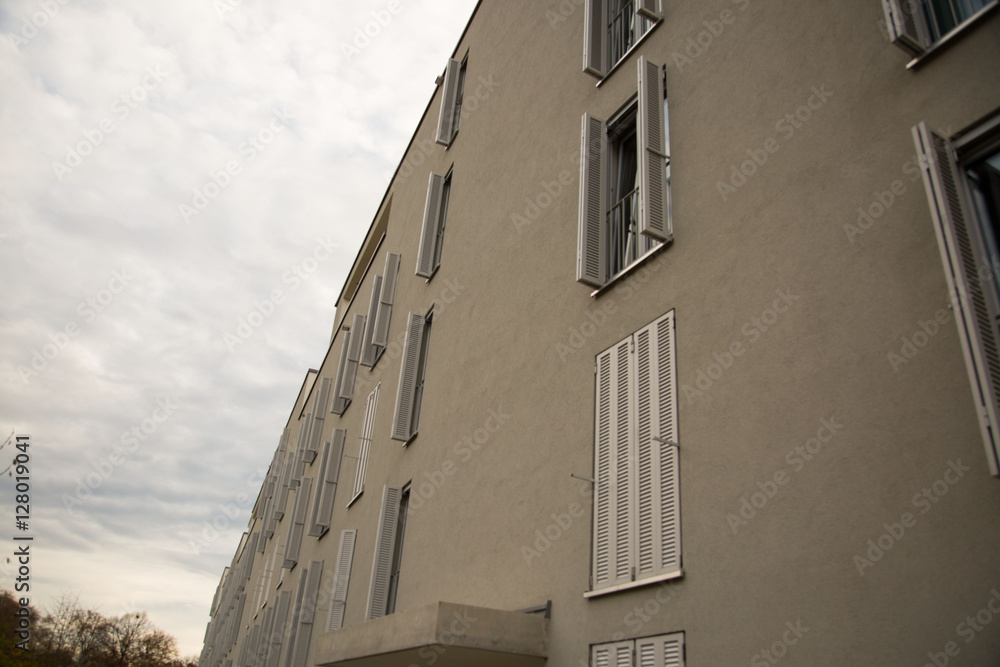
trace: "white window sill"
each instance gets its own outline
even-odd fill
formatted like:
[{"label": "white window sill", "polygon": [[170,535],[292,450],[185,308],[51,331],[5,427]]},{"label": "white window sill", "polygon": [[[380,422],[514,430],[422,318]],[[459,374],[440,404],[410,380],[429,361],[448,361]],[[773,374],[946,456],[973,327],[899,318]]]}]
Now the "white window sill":
[{"label": "white window sill", "polygon": [[601,87],[624,63],[635,50],[653,33],[655,29],[663,23],[664,19],[661,17],[635,42],[596,84],[596,87]]},{"label": "white window sill", "polygon": [[906,65],[906,69],[915,69],[944,49],[958,38],[960,34],[968,31],[975,25],[980,23],[1000,5],[1000,0],[995,0],[990,4],[984,7],[958,25],[935,42],[922,53],[914,58]]},{"label": "white window sill", "polygon": [[584,597],[588,599],[642,587],[649,585],[683,577],[684,573],[683,568],[682,568],[653,577],[599,589],[585,592]]},{"label": "white window sill", "polygon": [[619,282],[634,272],[664,250],[666,247],[672,243],[672,238],[661,243],[641,257],[637,259],[617,274],[601,287],[594,291],[590,294],[591,298],[595,298],[607,292]]}]

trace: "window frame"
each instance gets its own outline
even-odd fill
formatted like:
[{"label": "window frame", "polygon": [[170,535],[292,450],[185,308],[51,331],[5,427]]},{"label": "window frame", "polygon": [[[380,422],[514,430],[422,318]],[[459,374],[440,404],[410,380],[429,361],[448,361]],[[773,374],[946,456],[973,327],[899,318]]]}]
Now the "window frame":
[{"label": "window frame", "polygon": [[[927,11],[926,0],[882,0],[886,32],[890,42],[914,58],[905,66],[911,70],[951,43],[962,34],[981,22],[1000,5],[1000,0],[992,0],[985,5],[957,23],[954,27],[933,39],[932,29],[924,12]],[[909,9],[918,3],[921,11],[916,14]]]},{"label": "window frame", "polygon": [[599,79],[598,87],[625,62],[632,53],[663,21],[662,3],[658,0],[634,0],[635,6],[633,20],[640,17],[651,22],[645,31],[640,35],[625,49],[617,60],[611,63],[611,32],[612,28],[609,3],[613,0],[584,0],[584,29],[583,71]]},{"label": "window frame", "polygon": [[396,400],[391,438],[402,442],[405,447],[417,436],[429,355],[429,338],[434,312],[433,305],[428,312],[422,315],[411,311],[409,314]]},{"label": "window frame", "polygon": [[444,146],[447,150],[452,145],[459,131],[461,110],[467,73],[468,57],[468,51],[461,60],[450,58],[446,66],[441,88],[442,96],[435,142]]},{"label": "window frame", "polygon": [[415,275],[431,280],[440,266],[443,249],[443,242],[452,186],[453,167],[449,169],[443,176],[433,172],[429,173],[428,189],[422,226]]}]

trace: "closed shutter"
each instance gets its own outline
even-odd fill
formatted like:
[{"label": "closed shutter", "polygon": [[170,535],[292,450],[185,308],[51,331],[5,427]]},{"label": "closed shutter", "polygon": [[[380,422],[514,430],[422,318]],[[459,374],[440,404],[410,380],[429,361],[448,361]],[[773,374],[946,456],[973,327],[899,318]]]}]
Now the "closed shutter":
[{"label": "closed shutter", "polygon": [[334,389],[333,400],[331,408],[331,412],[335,414],[342,415],[351,401],[341,397],[344,381],[344,376],[348,363],[347,359],[351,340],[351,331],[350,327],[344,327],[342,331],[344,339]]},{"label": "closed shutter", "polygon": [[307,442],[307,452],[306,463],[311,465],[314,461],[318,453],[325,421],[325,416],[331,391],[332,381],[330,377],[326,377],[321,380],[319,394],[313,408],[313,426]]},{"label": "closed shutter", "polygon": [[975,221],[965,213],[955,165],[948,141],[922,123],[912,129],[922,168],[923,176],[953,305],[958,309],[956,320],[970,378],[991,473],[1000,477],[1000,416],[997,411],[1000,394],[1000,365],[998,320],[1000,299],[995,292],[988,265],[983,267],[987,280],[980,277],[978,257],[988,263]]},{"label": "closed shutter", "polygon": [[392,561],[395,544],[401,488],[386,486],[383,493],[382,508],[377,537],[372,573],[367,619],[379,618],[385,615],[388,598]]},{"label": "closed shutter", "polygon": [[666,183],[666,162],[663,103],[664,98],[663,67],[649,61],[641,55],[638,62],[638,98],[637,141],[639,156],[640,209],[639,226],[641,234],[663,241],[669,240]]},{"label": "closed shutter", "polygon": [[436,248],[439,230],[444,177],[432,172],[429,177],[428,189],[417,261],[416,275],[430,279],[436,268],[435,264]]},{"label": "closed shutter", "polygon": [[412,436],[411,428],[413,415],[413,406],[425,321],[425,316],[411,312],[409,317],[399,380],[393,423],[392,438],[397,440],[408,441]]},{"label": "closed shutter", "polygon": [[593,588],[598,589],[632,581],[630,519],[631,509],[630,461],[631,443],[630,412],[632,399],[630,385],[630,351],[631,339],[626,339],[598,356],[596,382],[595,462]]},{"label": "closed shutter", "polygon": [[660,0],[639,0],[637,4],[637,12],[655,21],[661,18],[660,7]]},{"label": "closed shutter", "polygon": [[378,312],[375,322],[372,343],[383,348],[387,346],[388,342],[389,327],[396,288],[400,258],[399,254],[390,253],[386,258],[382,287]]},{"label": "closed shutter", "polygon": [[341,534],[341,539],[338,553],[329,621],[327,627],[328,631],[339,629],[343,627],[349,583],[357,530],[344,530]]},{"label": "closed shutter", "polygon": [[281,592],[278,596],[276,602],[274,619],[272,628],[271,641],[268,653],[264,667],[278,667],[281,652],[291,599],[291,592],[286,590]]},{"label": "closed shutter", "polygon": [[882,0],[888,35],[891,42],[908,53],[915,56],[921,54],[929,43],[929,38],[921,12],[921,4],[915,0]]},{"label": "closed shutter", "polygon": [[356,375],[361,356],[362,346],[364,340],[365,316],[360,314],[355,314],[352,323],[345,368],[339,397],[348,400],[352,398]]},{"label": "closed shutter", "polygon": [[300,576],[307,579],[298,621],[298,627],[294,642],[291,646],[292,658],[289,667],[306,667],[306,663],[310,645],[312,627],[314,621],[319,587],[322,575],[323,561],[311,561],[307,571]]},{"label": "closed shutter", "polygon": [[634,641],[624,641],[615,643],[596,645],[592,647],[592,663],[593,667],[632,667],[632,657],[634,645]]},{"label": "closed shutter", "polygon": [[443,86],[442,100],[435,142],[446,146],[450,145],[454,136],[455,124],[455,113],[461,67],[461,62],[450,58],[446,68]]},{"label": "closed shutter", "polygon": [[335,495],[338,482],[346,435],[346,431],[342,429],[335,429],[333,436],[333,441],[325,443],[321,463],[320,476],[317,482],[317,488],[314,498],[310,535],[321,536],[328,530],[330,526]]},{"label": "closed shutter", "polygon": [[306,514],[313,479],[306,477],[301,480],[301,484],[296,492],[296,497],[293,514],[293,522],[289,530],[289,536],[284,557],[283,567],[287,569],[294,567],[297,561],[305,526]]},{"label": "closed shutter", "polygon": [[606,125],[604,121],[590,117],[586,112],[582,118],[580,194],[578,240],[577,281],[598,287],[605,283],[605,255],[606,251],[605,216],[605,148]]},{"label": "closed shutter", "polygon": [[684,667],[684,654],[683,633],[675,633],[669,635],[640,639],[636,639],[636,659],[637,667]]},{"label": "closed shutter", "polygon": [[363,492],[367,463],[373,434],[375,413],[377,406],[378,395],[380,383],[368,397],[365,414],[362,426],[362,430],[359,440],[359,451],[352,495],[351,502]]},{"label": "closed shutter", "polygon": [[284,662],[284,667],[292,667],[294,658],[297,635],[306,592],[308,572],[308,568],[302,568],[297,585],[295,603],[293,609],[293,614],[288,637],[286,654],[286,658]]},{"label": "closed shutter", "polygon": [[607,5],[609,0],[585,0],[583,71],[601,77],[605,74],[608,33]]},{"label": "closed shutter", "polygon": [[366,326],[362,344],[362,354],[360,362],[362,366],[369,367],[373,366],[376,358],[377,348],[373,345],[374,331],[380,301],[380,297],[383,283],[383,276],[376,275],[373,282],[373,286],[368,313],[366,319]]},{"label": "closed shutter", "polygon": [[636,514],[636,580],[680,570],[680,543],[678,471],[678,448],[658,441],[654,438],[677,442],[676,417],[677,413],[674,362],[673,311],[635,334],[636,394],[636,456],[635,460]]}]

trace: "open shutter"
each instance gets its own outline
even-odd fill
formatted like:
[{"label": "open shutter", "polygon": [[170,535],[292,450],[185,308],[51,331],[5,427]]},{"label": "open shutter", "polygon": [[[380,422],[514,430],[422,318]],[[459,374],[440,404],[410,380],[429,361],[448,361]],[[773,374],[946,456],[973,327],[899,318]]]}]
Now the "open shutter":
[{"label": "open shutter", "polygon": [[604,121],[596,119],[585,113],[582,118],[580,192],[577,269],[577,281],[599,287],[605,283],[605,215],[605,147],[606,125]]},{"label": "open shutter", "polygon": [[[281,487],[277,495],[277,500],[274,507],[273,518],[274,521],[281,520],[284,516],[294,465],[294,454],[290,452],[285,452],[283,456],[284,460],[282,467],[282,478]],[[274,528],[273,522],[267,529],[273,532]]]},{"label": "open shutter", "polygon": [[332,383],[331,378],[326,377],[322,379],[318,396],[313,408],[313,426],[307,441],[306,452],[307,450],[306,463],[311,465],[317,456],[324,426],[326,410],[328,405]]},{"label": "open shutter", "polygon": [[1000,331],[998,327],[1000,295],[995,294],[992,280],[980,278],[977,257],[988,263],[975,222],[965,213],[949,142],[922,123],[912,129],[922,168],[923,177],[953,305],[958,311],[956,321],[977,408],[991,474],[1000,477],[1000,416],[997,411],[1000,394]]},{"label": "open shutter", "polygon": [[393,422],[392,438],[397,440],[408,441],[413,434],[411,430],[414,397],[425,319],[423,315],[411,312],[409,317],[402,361]]},{"label": "open shutter", "polygon": [[684,655],[683,632],[667,635],[640,639],[636,639],[636,659],[637,667],[684,667]]},{"label": "open shutter", "polygon": [[385,348],[388,343],[389,328],[397,281],[400,258],[399,254],[390,253],[386,258],[380,301],[374,327],[373,344]]},{"label": "open shutter", "polygon": [[630,499],[631,411],[632,398],[630,375],[630,356],[631,336],[599,355],[597,359],[596,384],[594,536],[592,589],[596,590],[632,581],[630,519]]},{"label": "open shutter", "polygon": [[357,530],[344,530],[341,534],[341,539],[338,553],[331,607],[327,631],[336,630],[343,627],[350,576]]},{"label": "open shutter", "polygon": [[321,463],[320,476],[317,482],[317,488],[314,498],[310,535],[321,536],[329,529],[332,516],[333,506],[339,475],[346,435],[346,431],[342,429],[335,429],[332,442],[327,442],[324,446]]},{"label": "open shutter", "polygon": [[436,142],[446,146],[450,145],[454,136],[455,126],[455,113],[461,67],[461,62],[453,59],[449,59],[444,77],[442,99],[437,131]]},{"label": "open shutter", "polygon": [[344,382],[344,377],[349,349],[351,342],[350,328],[345,326],[342,330],[344,337],[334,391],[331,412],[335,414],[342,415],[351,400],[341,397],[342,390]]},{"label": "open shutter", "polygon": [[592,647],[592,659],[591,664],[595,667],[632,667],[632,657],[634,645],[634,641],[626,641],[622,642],[596,645]]},{"label": "open shutter", "polygon": [[373,563],[367,619],[372,619],[384,616],[387,606],[393,554],[394,550],[401,494],[401,489],[397,487],[385,486],[383,495],[382,508]]},{"label": "open shutter", "polygon": [[925,49],[929,42],[920,4],[915,0],[882,0],[888,35],[891,42],[908,53],[915,56],[921,54]]},{"label": "open shutter", "polygon": [[583,71],[602,78],[605,74],[608,31],[607,8],[608,0],[585,0]]},{"label": "open shutter", "polygon": [[374,427],[374,418],[378,400],[379,384],[368,397],[359,443],[359,450],[351,502],[363,492],[367,464]]},{"label": "open shutter", "polygon": [[640,204],[639,229],[642,234],[663,241],[669,240],[670,234],[668,227],[666,183],[666,159],[664,129],[664,98],[663,67],[640,56],[638,63],[638,98],[637,143],[639,150],[638,166],[640,189]]},{"label": "open shutter", "polygon": [[373,367],[376,358],[377,348],[373,345],[374,331],[378,310],[383,282],[383,276],[376,275],[374,279],[373,286],[369,308],[366,320],[366,326],[362,343],[362,354],[360,362],[362,366]]},{"label": "open shutter", "polygon": [[637,7],[637,12],[655,21],[661,19],[660,4],[660,0],[638,0]]},{"label": "open shutter", "polygon": [[655,440],[659,438],[677,443],[677,413],[674,340],[674,315],[672,311],[635,334],[636,454],[634,469],[636,494],[635,529],[636,557],[636,580],[677,572],[681,565],[679,506],[678,447]]},{"label": "open shutter", "polygon": [[299,614],[298,625],[294,641],[290,647],[292,656],[289,667],[306,667],[317,601],[319,587],[322,575],[323,561],[311,561],[307,570],[302,573],[302,578],[306,580],[303,599]]},{"label": "open shutter", "polygon": [[297,562],[306,520],[306,512],[312,484],[312,479],[307,477],[301,480],[301,484],[296,492],[296,497],[293,514],[293,522],[289,530],[289,536],[284,557],[283,567],[287,569],[294,567]]},{"label": "open shutter", "polygon": [[294,657],[298,628],[299,630],[300,619],[304,604],[304,599],[306,595],[306,587],[308,575],[308,568],[302,568],[297,585],[294,609],[287,643],[286,658],[284,664],[285,667],[292,667]]},{"label": "open shutter", "polygon": [[269,651],[266,660],[264,667],[277,667],[279,662],[281,652],[291,599],[291,592],[286,590],[281,592],[277,597]]},{"label": "open shutter", "polygon": [[444,182],[444,177],[432,172],[429,177],[428,189],[420,241],[416,271],[416,275],[430,279],[436,268],[434,264],[438,231],[440,223],[441,202]]},{"label": "open shutter", "polygon": [[270,606],[264,610],[261,626],[261,633],[250,662],[255,667],[261,667],[266,663],[266,659],[271,646],[271,639],[273,630],[274,614],[274,608]]},{"label": "open shutter", "polygon": [[344,368],[343,380],[340,388],[339,397],[348,400],[352,399],[357,370],[361,357],[365,326],[365,315],[355,314],[352,322],[351,333],[347,347],[346,364]]}]

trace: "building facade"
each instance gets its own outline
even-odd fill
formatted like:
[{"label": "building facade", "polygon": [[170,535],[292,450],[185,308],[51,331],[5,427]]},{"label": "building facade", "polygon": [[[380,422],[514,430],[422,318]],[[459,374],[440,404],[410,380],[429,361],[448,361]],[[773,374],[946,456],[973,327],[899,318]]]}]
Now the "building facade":
[{"label": "building facade", "polygon": [[881,0],[779,4],[757,0],[481,0],[378,207],[340,296],[329,348],[297,397],[243,539],[213,601],[200,667],[418,665],[993,665],[1000,657],[1000,347],[1000,14],[997,0]]}]

